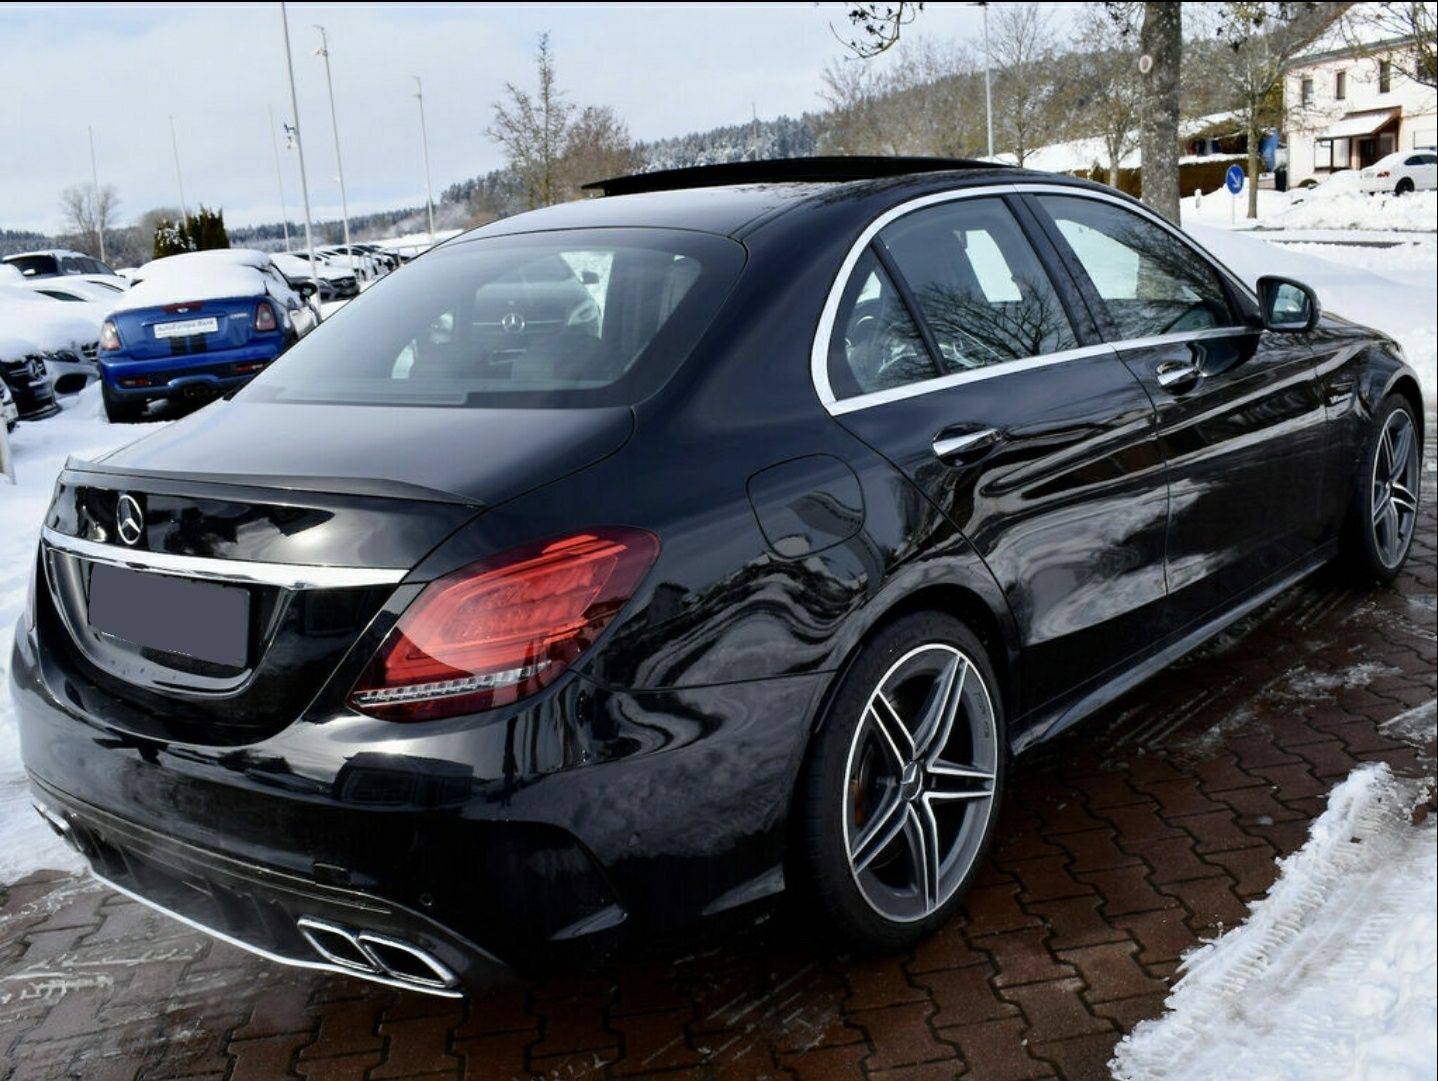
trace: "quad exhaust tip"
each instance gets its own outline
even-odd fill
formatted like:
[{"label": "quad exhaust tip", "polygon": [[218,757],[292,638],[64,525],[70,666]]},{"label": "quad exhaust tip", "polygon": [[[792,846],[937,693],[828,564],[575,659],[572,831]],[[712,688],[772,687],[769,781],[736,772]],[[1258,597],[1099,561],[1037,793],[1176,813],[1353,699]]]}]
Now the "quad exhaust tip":
[{"label": "quad exhaust tip", "polygon": [[317,953],[331,964],[359,975],[430,993],[453,993],[459,986],[458,977],[444,964],[427,951],[413,944],[381,933],[351,929],[332,922],[303,915],[296,921],[297,927]]}]

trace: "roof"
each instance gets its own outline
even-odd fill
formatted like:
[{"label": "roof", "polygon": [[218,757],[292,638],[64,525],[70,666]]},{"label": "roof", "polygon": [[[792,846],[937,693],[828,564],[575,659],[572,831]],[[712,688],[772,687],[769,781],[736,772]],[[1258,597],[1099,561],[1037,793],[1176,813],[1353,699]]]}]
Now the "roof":
[{"label": "roof", "polygon": [[1328,125],[1327,130],[1316,137],[1320,139],[1331,139],[1361,137],[1372,134],[1391,122],[1395,121],[1401,114],[1401,109],[1390,108],[1350,113]]},{"label": "roof", "polygon": [[43,256],[78,256],[86,258],[92,258],[84,253],[70,249],[42,249],[13,253],[3,256],[3,262],[24,257]]},{"label": "roof", "polygon": [[258,250],[241,248],[229,248],[180,253],[149,261],[139,268],[139,276],[149,275],[161,270],[218,264],[248,266],[260,270],[272,263],[269,254]]},{"label": "roof", "polygon": [[[992,163],[957,164],[953,159],[857,159],[862,163],[882,162],[882,166],[852,168],[849,176],[837,167],[829,169],[825,179],[805,178],[805,169],[817,162],[854,161],[850,159],[791,159],[798,164],[768,171],[753,168],[781,163],[737,163],[744,171],[703,167],[710,182],[583,199],[534,210],[486,224],[442,245],[443,249],[478,239],[548,231],[590,228],[670,228],[707,232],[739,239],[796,208],[856,204],[872,196],[882,203],[905,192],[986,183],[1011,183],[1024,178],[1060,179],[1043,174]],[[665,174],[642,174],[661,177],[675,173],[696,174],[701,170],[678,170]],[[727,175],[749,178],[718,183]]]}]

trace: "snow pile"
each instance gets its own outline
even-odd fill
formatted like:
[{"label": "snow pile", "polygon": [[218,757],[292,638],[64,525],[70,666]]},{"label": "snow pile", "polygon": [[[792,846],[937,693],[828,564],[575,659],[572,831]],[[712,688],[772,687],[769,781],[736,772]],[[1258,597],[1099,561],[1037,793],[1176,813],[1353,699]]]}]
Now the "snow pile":
[{"label": "snow pile", "polygon": [[0,355],[10,357],[36,351],[44,352],[65,349],[75,349],[98,340],[98,325],[89,313],[92,305],[59,301],[24,287],[0,285]]},{"label": "snow pile", "polygon": [[1438,223],[1438,191],[1422,191],[1400,196],[1389,194],[1368,194],[1356,191],[1346,191],[1323,198],[1312,198],[1292,203],[1278,221],[1265,224],[1279,224],[1284,228],[1384,229],[1393,230],[1433,231]]},{"label": "snow pile", "polygon": [[110,426],[103,418],[97,385],[92,385],[67,402],[62,414],[39,423],[21,423],[10,436],[19,487],[12,487],[0,476],[0,885],[11,884],[37,868],[79,870],[82,863],[41,820],[31,806],[26,777],[20,761],[17,726],[8,681],[13,632],[24,605],[43,516],[51,498],[54,482],[68,455],[91,459],[153,430],[151,425]]},{"label": "snow pile", "polygon": [[[1275,274],[1294,278],[1314,287],[1324,310],[1387,333],[1401,344],[1410,364],[1417,370],[1428,406],[1438,400],[1438,339],[1435,335],[1435,313],[1438,309],[1438,243],[1428,239],[1395,248],[1367,248],[1345,245],[1305,245],[1299,250],[1274,244],[1249,234],[1186,222],[1185,229],[1200,244],[1252,286],[1262,275]],[[1392,276],[1364,267],[1364,263],[1387,270],[1396,265],[1398,269]]]},{"label": "snow pile", "polygon": [[174,257],[176,265],[169,266],[158,264],[119,298],[112,311],[122,312],[189,301],[198,301],[260,296],[265,293],[265,283],[258,270],[243,264],[218,261],[179,263],[185,257]]},{"label": "snow pile", "polygon": [[1223,187],[1196,198],[1189,192],[1181,201],[1181,217],[1185,228],[1193,224],[1242,229],[1319,229],[1433,232],[1438,225],[1438,191],[1421,191],[1402,196],[1364,193],[1360,188],[1361,176],[1356,170],[1346,170],[1327,177],[1316,186],[1282,192],[1261,188],[1258,193],[1258,218],[1246,219],[1248,200],[1246,191],[1235,198]]},{"label": "snow pile", "polygon": [[1361,767],[1331,793],[1327,810],[1313,824],[1306,846],[1280,863],[1280,878],[1246,923],[1186,957],[1163,1018],[1142,1023],[1118,1045],[1111,1066],[1117,1081],[1210,1081],[1218,1077],[1255,1081],[1430,1081],[1438,1072],[1438,860],[1433,819],[1418,828],[1409,823],[1417,785],[1396,780],[1384,764]]}]

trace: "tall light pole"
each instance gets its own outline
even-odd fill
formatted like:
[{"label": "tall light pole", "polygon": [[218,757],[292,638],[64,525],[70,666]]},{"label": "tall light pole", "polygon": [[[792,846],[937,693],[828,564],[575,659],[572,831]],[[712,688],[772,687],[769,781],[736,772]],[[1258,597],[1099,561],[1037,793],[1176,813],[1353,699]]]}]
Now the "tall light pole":
[{"label": "tall light pole", "polygon": [[104,234],[104,222],[101,213],[101,196],[98,177],[92,127],[87,127],[92,168],[92,187],[99,247],[99,256],[101,263],[106,262],[106,258]]},{"label": "tall light pole", "polygon": [[985,64],[984,80],[986,109],[987,141],[987,158],[992,161],[994,155],[993,124],[990,71],[991,67],[991,58],[989,38],[988,2],[983,2],[976,5],[981,7],[983,14]]},{"label": "tall light pole", "polygon": [[282,211],[282,225],[284,236],[284,249],[287,254],[290,250],[290,239],[288,227],[288,216],[278,142],[274,121],[272,106],[267,106],[270,130],[275,161],[279,193]]},{"label": "tall light pole", "polygon": [[325,27],[316,24],[315,28],[320,32],[322,43],[317,51],[324,59],[329,98],[338,177],[342,206],[343,237],[352,276],[358,285],[358,279],[353,252],[351,246],[347,207],[347,199],[344,179],[331,70]]},{"label": "tall light pole", "polygon": [[184,190],[182,173],[180,163],[174,117],[170,114],[169,119],[172,137],[172,147],[179,191],[180,206],[182,217],[182,224],[188,217],[188,213]]},{"label": "tall light pole", "polygon": [[286,7],[284,1],[280,2],[293,119],[292,134],[298,156],[301,177],[302,199],[304,208],[306,249],[311,270],[311,280],[317,296],[319,292],[316,257],[314,251],[311,216],[308,194],[305,162],[300,131],[300,120],[294,76]]},{"label": "tall light pole", "polygon": [[430,174],[430,168],[421,79],[417,75],[412,77],[416,83],[417,89],[415,96],[418,100],[426,184],[428,224],[429,238],[432,247],[434,243],[434,223],[432,189]]}]

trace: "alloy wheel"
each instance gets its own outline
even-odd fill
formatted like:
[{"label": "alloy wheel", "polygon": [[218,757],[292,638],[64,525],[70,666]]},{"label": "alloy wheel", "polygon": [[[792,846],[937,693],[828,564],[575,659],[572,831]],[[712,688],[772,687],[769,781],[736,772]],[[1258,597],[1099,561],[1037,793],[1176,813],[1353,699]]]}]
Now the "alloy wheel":
[{"label": "alloy wheel", "polygon": [[850,744],[845,772],[844,839],[851,874],[866,903],[881,917],[901,924],[925,919],[947,903],[966,879],[982,847],[994,809],[999,752],[993,703],[980,670],[958,647],[933,642],[911,650],[893,664],[870,695]]},{"label": "alloy wheel", "polygon": [[1371,480],[1371,524],[1375,549],[1386,568],[1396,567],[1407,553],[1417,520],[1420,463],[1418,443],[1412,419],[1404,409],[1397,409],[1388,416],[1375,449]]}]

